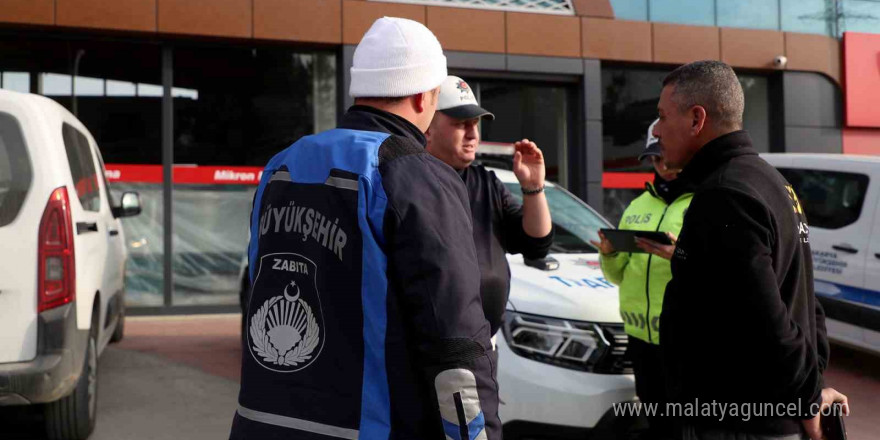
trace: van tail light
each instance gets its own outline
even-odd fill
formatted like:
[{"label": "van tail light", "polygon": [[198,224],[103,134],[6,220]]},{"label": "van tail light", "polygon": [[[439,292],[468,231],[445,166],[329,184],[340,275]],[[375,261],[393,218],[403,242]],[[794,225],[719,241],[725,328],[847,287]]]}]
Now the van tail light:
[{"label": "van tail light", "polygon": [[39,278],[38,293],[38,313],[75,301],[75,273],[74,240],[73,230],[68,193],[66,187],[60,187],[53,191],[46,206],[41,220],[39,229],[38,274]]}]

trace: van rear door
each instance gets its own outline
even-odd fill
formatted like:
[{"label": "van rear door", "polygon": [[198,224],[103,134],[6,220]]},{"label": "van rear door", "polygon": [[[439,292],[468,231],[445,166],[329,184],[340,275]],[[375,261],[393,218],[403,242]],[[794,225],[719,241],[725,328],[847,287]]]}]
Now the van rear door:
[{"label": "van rear door", "polygon": [[[104,288],[103,284],[108,243],[108,230],[101,213],[102,207],[98,170],[92,148],[87,136],[81,129],[67,122],[63,122],[61,127],[62,137],[74,187],[70,195],[70,201],[74,218],[73,232],[75,236],[76,281],[77,309],[78,317],[77,322],[78,328],[83,329],[90,327],[91,321],[88,317],[91,311],[94,295]],[[105,301],[112,293],[102,292]],[[102,306],[100,311],[106,308]]]},{"label": "van rear door", "polygon": [[42,192],[34,190],[34,171],[21,122],[15,115],[21,113],[13,101],[0,99],[0,244],[0,333],[0,363],[19,362],[32,360],[36,356],[37,334],[37,245],[38,227],[47,197],[43,197]]}]

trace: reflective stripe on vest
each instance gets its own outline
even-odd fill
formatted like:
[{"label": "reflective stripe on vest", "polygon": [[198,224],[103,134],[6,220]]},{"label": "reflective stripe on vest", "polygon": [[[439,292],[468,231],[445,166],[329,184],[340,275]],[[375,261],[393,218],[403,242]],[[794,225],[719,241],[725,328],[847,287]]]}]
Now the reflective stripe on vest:
[{"label": "reflective stripe on vest", "polygon": [[359,436],[359,431],[327,425],[295,418],[262,412],[250,409],[240,406],[237,412],[240,416],[253,421],[322,435],[336,438],[357,440]]}]

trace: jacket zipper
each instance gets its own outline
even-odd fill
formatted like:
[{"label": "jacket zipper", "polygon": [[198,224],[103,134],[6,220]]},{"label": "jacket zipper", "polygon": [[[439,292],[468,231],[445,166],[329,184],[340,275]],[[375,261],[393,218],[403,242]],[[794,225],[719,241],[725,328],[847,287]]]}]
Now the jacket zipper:
[{"label": "jacket zipper", "polygon": [[[650,309],[650,271],[651,261],[654,254],[650,254],[647,262],[646,277],[646,296],[647,302],[646,317],[646,325],[648,333],[648,342],[652,343]],[[659,232],[663,220],[668,209],[669,205],[667,204],[664,208],[663,214],[661,216],[657,226],[654,232]]]}]

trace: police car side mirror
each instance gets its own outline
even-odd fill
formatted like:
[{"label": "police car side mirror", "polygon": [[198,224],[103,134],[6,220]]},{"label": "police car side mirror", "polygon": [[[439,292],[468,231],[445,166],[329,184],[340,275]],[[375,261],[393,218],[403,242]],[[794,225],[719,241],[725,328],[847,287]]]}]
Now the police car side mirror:
[{"label": "police car side mirror", "polygon": [[531,259],[525,258],[524,261],[527,266],[535,268],[544,271],[553,271],[559,269],[560,264],[555,258],[551,257],[548,257],[540,259]]}]

